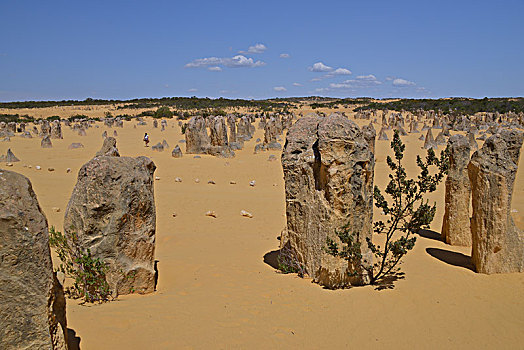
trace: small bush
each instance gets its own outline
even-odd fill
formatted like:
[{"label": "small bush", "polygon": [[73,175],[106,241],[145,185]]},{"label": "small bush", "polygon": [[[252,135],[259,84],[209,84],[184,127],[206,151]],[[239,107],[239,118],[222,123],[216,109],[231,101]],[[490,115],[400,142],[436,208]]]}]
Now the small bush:
[{"label": "small bush", "polygon": [[159,107],[155,112],[153,116],[155,118],[166,118],[168,119],[173,118],[174,113],[166,106],[161,106],[163,107]]},{"label": "small bush", "polygon": [[306,274],[306,270],[304,265],[298,262],[298,261],[293,253],[287,242],[280,250],[277,259],[277,267],[281,272],[285,274],[292,273],[297,273],[301,278]]},{"label": "small bush", "polygon": [[83,299],[83,301],[91,303],[108,301],[111,297],[111,293],[106,278],[107,265],[98,258],[94,258],[91,254],[90,250],[85,251],[78,245],[78,237],[76,233],[72,233],[70,239],[60,232],[51,227],[49,234],[49,242],[51,247],[55,248],[57,254],[61,262],[57,271],[61,271],[67,277],[71,278],[74,282],[72,287],[65,288],[65,294],[74,299]]},{"label": "small bush", "polygon": [[[447,151],[442,151],[438,159],[432,149],[428,150],[425,162],[418,155],[416,162],[421,172],[416,179],[408,179],[405,169],[402,164],[405,147],[400,138],[398,131],[395,131],[391,146],[394,152],[395,161],[388,155],[387,164],[391,171],[389,175],[390,180],[385,190],[386,194],[393,200],[391,204],[385,198],[378,187],[374,187],[374,203],[388,218],[386,222],[378,221],[374,223],[374,232],[378,235],[385,235],[385,242],[384,246],[375,245],[370,238],[365,243],[375,258],[373,263],[365,263],[362,258],[361,243],[358,232],[349,232],[347,225],[335,233],[341,241],[341,246],[332,239],[328,238],[326,250],[329,254],[346,260],[356,269],[348,272],[352,276],[362,271],[367,271],[371,284],[377,284],[389,277],[393,277],[400,272],[399,265],[403,257],[415,246],[416,238],[413,234],[424,228],[428,228],[434,217],[436,210],[436,204],[430,205],[424,198],[424,194],[434,192],[448,170],[448,160]],[[430,166],[436,168],[433,175],[430,171]]]}]

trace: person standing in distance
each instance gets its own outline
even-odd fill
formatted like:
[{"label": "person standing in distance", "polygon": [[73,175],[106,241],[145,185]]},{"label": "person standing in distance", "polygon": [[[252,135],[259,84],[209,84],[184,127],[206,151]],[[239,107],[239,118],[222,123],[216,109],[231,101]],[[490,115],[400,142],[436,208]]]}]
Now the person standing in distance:
[{"label": "person standing in distance", "polygon": [[143,139],[143,140],[145,143],[145,147],[148,147],[149,140],[149,136],[146,132]]}]

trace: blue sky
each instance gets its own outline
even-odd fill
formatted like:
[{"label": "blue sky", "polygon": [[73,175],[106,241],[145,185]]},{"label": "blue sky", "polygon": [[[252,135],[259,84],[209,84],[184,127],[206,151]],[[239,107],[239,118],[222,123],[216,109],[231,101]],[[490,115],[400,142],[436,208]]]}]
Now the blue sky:
[{"label": "blue sky", "polygon": [[434,97],[465,96],[469,97],[524,96],[524,0],[476,1],[285,1],[77,1],[54,0],[42,1],[0,0],[0,101],[101,98],[125,99],[140,97],[185,96],[243,98],[260,98],[315,95],[339,97]]}]

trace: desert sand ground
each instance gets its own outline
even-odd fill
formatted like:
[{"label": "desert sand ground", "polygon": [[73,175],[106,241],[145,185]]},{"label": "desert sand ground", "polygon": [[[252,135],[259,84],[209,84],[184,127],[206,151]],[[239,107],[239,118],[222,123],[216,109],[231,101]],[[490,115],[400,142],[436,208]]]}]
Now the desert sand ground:
[{"label": "desert sand ground", "polygon": [[[197,160],[191,154],[179,159],[171,158],[171,149],[184,137],[173,118],[165,132],[153,128],[150,119],[147,126],[132,127],[137,121],[125,122],[124,130],[117,128],[118,147],[122,156],[150,156],[157,165],[155,187],[157,214],[156,258],[158,262],[159,278],[156,292],[148,295],[121,296],[115,301],[98,305],[83,306],[74,300],[67,300],[68,327],[80,338],[80,349],[173,349],[300,348],[307,349],[330,348],[486,348],[515,349],[524,347],[524,274],[483,275],[474,273],[469,263],[470,248],[452,247],[439,240],[444,204],[444,183],[429,199],[437,202],[438,210],[431,231],[419,237],[415,249],[406,256],[403,266],[405,278],[395,282],[393,289],[378,291],[371,286],[340,290],[328,290],[295,275],[278,273],[270,264],[279,246],[277,237],[285,226],[285,204],[283,174],[279,160],[270,162],[267,156],[274,154],[279,158],[280,152],[253,153],[256,138],[264,136],[261,129],[234,159],[221,159],[203,155]],[[91,158],[102,145],[102,131],[107,130],[110,137],[113,131],[98,123],[100,127],[87,129],[87,136],[82,137],[63,126],[64,140],[53,140],[53,149],[41,149],[39,138],[27,139],[15,137],[9,142],[0,142],[0,151],[3,155],[9,147],[21,161],[8,169],[25,174],[30,180],[50,224],[62,230],[63,216],[80,167]],[[522,156],[513,197],[514,218],[520,228],[524,229],[524,166]],[[387,181],[385,157],[389,152],[389,141],[377,141],[375,183],[382,188]],[[424,154],[417,133],[402,138],[407,145],[406,164],[411,175],[415,175],[415,154]],[[144,146],[142,139],[144,132],[149,132],[152,146],[166,138],[171,148],[159,154]],[[66,148],[73,142],[82,142],[86,148],[71,150]],[[252,219],[240,216],[241,209],[254,214]],[[215,210],[218,218],[205,217],[204,212]],[[250,180],[256,180],[256,187],[249,187]],[[174,182],[175,176],[183,179],[180,183]],[[216,185],[207,184],[212,178]]]}]

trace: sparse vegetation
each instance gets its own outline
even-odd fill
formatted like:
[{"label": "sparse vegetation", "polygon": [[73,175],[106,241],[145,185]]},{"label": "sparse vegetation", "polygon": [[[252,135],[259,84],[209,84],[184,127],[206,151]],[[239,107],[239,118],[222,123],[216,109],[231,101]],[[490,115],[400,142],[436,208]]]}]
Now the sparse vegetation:
[{"label": "sparse vegetation", "polygon": [[108,301],[111,297],[111,293],[106,278],[107,265],[98,258],[94,258],[91,254],[90,250],[84,251],[79,245],[76,233],[72,233],[70,239],[60,232],[51,227],[49,234],[49,240],[50,246],[54,248],[61,262],[57,270],[73,280],[73,286],[65,288],[65,294],[74,299],[84,299],[82,301],[91,303]]},{"label": "sparse vegetation", "polygon": [[161,106],[163,107],[159,107],[155,112],[153,116],[155,118],[164,118],[168,119],[173,118],[173,112],[166,106]]},{"label": "sparse vegetation", "polygon": [[302,264],[298,262],[292,251],[286,243],[279,251],[277,258],[277,267],[281,272],[285,274],[292,273],[297,273],[302,278],[306,273],[306,269]]},{"label": "sparse vegetation", "polygon": [[[413,234],[424,228],[428,228],[434,217],[436,210],[436,204],[429,205],[427,200],[424,200],[424,195],[435,191],[438,185],[443,179],[448,167],[447,152],[443,151],[438,159],[432,149],[428,149],[425,161],[418,155],[416,162],[421,172],[416,179],[409,179],[402,163],[405,147],[400,138],[398,131],[395,131],[391,145],[394,152],[394,160],[388,155],[387,164],[391,171],[389,175],[390,180],[384,192],[392,199],[391,204],[382,194],[379,188],[375,185],[374,192],[374,205],[380,209],[387,218],[386,222],[381,220],[374,223],[374,234],[385,238],[384,245],[376,245],[370,238],[365,242],[361,242],[357,232],[350,232],[346,226],[336,233],[341,243],[340,245],[332,239],[328,238],[326,251],[333,256],[342,258],[348,261],[351,266],[356,266],[358,270],[367,271],[370,278],[370,284],[377,284],[389,277],[393,277],[400,272],[399,264],[404,256],[415,246],[416,238]],[[362,244],[366,244],[375,258],[373,262],[365,263],[362,258]],[[431,175],[430,167],[435,170]],[[355,270],[348,273],[355,274]]]}]

